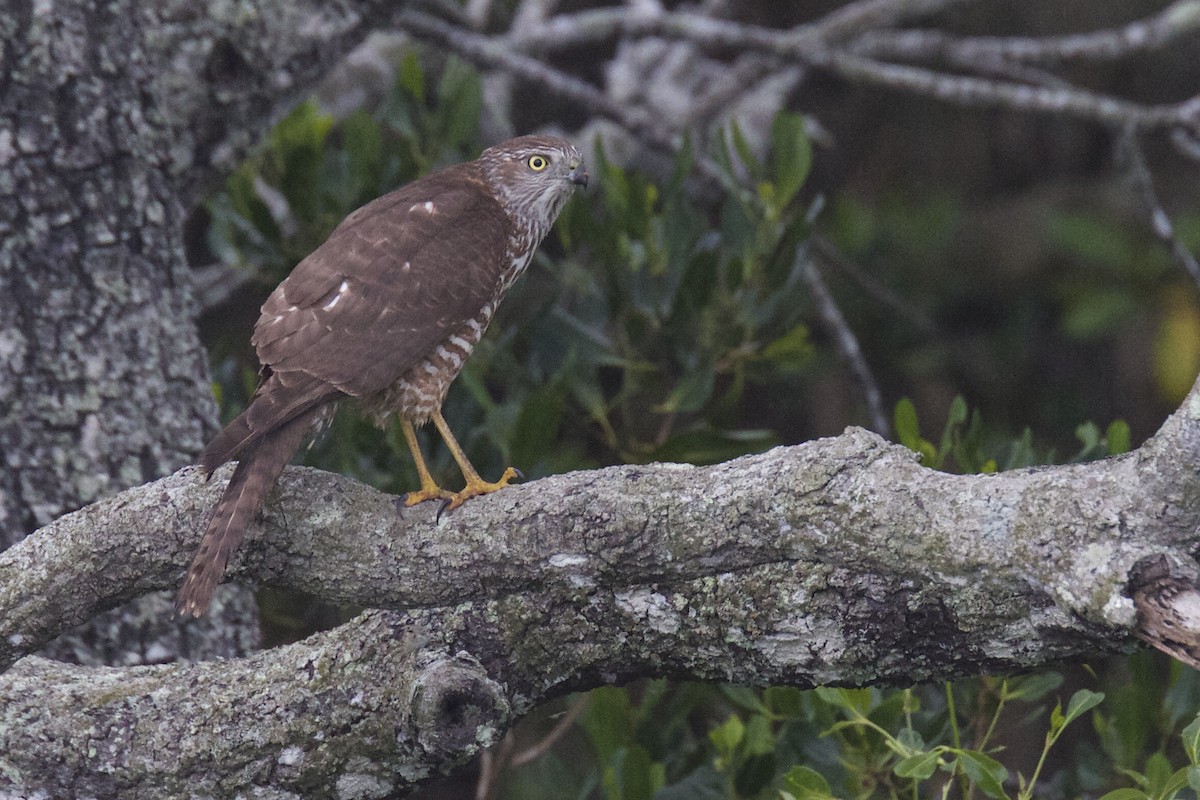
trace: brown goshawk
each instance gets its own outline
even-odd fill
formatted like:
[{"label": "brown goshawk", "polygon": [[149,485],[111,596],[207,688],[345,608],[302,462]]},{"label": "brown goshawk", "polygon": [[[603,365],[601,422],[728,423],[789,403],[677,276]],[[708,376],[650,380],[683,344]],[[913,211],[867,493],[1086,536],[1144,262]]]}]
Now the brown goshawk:
[{"label": "brown goshawk", "polygon": [[[262,366],[260,383],[249,407],[209,443],[199,462],[209,476],[221,463],[239,461],[214,511],[177,596],[176,607],[181,616],[203,615],[228,562],[274,483],[311,428],[329,417],[340,401],[352,397],[380,425],[397,413],[420,477],[421,488],[407,495],[406,504],[441,498],[452,509],[471,497],[502,489],[517,473],[510,466],[496,483],[482,480],[453,436],[440,411],[446,392],[486,329],[504,295],[525,268],[575,188],[589,179],[579,152],[566,141],[547,136],[523,136],[486,149],[477,160],[444,168],[377,199],[350,214],[316,250],[300,262],[264,303],[252,339]],[[451,493],[435,484],[419,449],[414,427],[432,420],[467,480],[462,491]]]}]

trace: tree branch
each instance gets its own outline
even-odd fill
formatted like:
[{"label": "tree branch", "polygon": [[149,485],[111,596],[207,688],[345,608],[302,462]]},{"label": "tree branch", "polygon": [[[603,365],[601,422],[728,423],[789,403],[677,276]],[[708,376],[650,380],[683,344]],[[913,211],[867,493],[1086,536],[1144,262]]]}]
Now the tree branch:
[{"label": "tree branch", "polygon": [[801,271],[810,294],[828,334],[833,340],[836,349],[849,371],[866,405],[871,427],[874,432],[882,436],[889,436],[890,424],[883,404],[881,392],[859,344],[858,339],[842,313],[810,253],[805,248],[797,251],[798,267]]},{"label": "tree branch", "polygon": [[889,59],[925,59],[933,57],[964,65],[984,61],[1035,62],[1056,62],[1085,60],[1111,61],[1162,48],[1200,29],[1200,0],[1180,0],[1158,13],[1120,28],[1079,34],[1040,37],[956,36],[933,30],[871,30],[856,38],[851,48],[857,54]]},{"label": "tree branch", "polygon": [[[340,477],[301,467],[289,470],[232,576],[304,588],[335,601],[410,611],[373,613],[293,646],[222,663],[96,671],[25,658],[0,679],[0,775],[34,776],[45,759],[62,759],[50,774],[96,781],[81,741],[105,741],[105,762],[128,766],[104,777],[127,789],[138,783],[219,780],[224,792],[259,785],[332,787],[353,775],[399,787],[466,760],[533,704],[564,691],[650,675],[756,684],[904,683],[986,671],[1012,672],[1132,646],[1136,614],[1124,591],[1132,565],[1154,555],[1184,564],[1200,543],[1200,387],[1139,451],[1101,462],[983,476],[951,476],[919,467],[912,453],[861,430],[710,467],[630,466],[556,476],[476,500],[437,523],[433,506],[402,511],[395,498]],[[0,556],[0,656],[8,665],[74,621],[134,594],[175,584],[220,487],[190,468],[58,520]],[[63,753],[39,744],[64,742]]]},{"label": "tree branch", "polygon": [[[763,53],[787,62],[801,63],[831,71],[849,81],[913,92],[960,105],[1005,107],[1023,111],[1048,112],[1115,125],[1130,125],[1140,130],[1180,128],[1194,132],[1200,125],[1200,95],[1174,104],[1146,105],[1071,86],[1043,87],[1022,82],[957,75],[909,65],[889,63],[861,54],[878,46],[872,38],[861,48],[852,41],[841,47],[834,34],[848,29],[861,30],[870,22],[888,23],[889,19],[868,14],[847,22],[825,20],[786,31],[724,20],[689,12],[636,13],[617,9],[600,9],[555,17],[539,27],[521,33],[513,42],[523,50],[536,51],[623,36],[628,38],[659,37],[682,39],[704,49]],[[1193,31],[1197,24],[1195,2],[1178,3],[1173,12],[1145,22],[1145,28],[1089,35],[1085,42],[1051,39],[997,40],[969,39],[946,45],[957,59],[962,49],[981,48],[990,53],[989,64],[1008,53],[1034,59],[1107,50],[1113,58],[1114,42],[1129,42],[1131,36],[1153,31],[1158,42],[1166,42]],[[926,55],[936,55],[933,41],[923,39]],[[908,56],[914,55],[912,41],[908,42]],[[1098,43],[1102,37],[1108,43],[1102,48]]]},{"label": "tree branch", "polygon": [[1183,268],[1194,283],[1200,288],[1200,263],[1179,237],[1169,215],[1160,201],[1140,143],[1132,130],[1126,129],[1117,138],[1115,144],[1118,162],[1123,163],[1132,188],[1139,198],[1155,235],[1170,251],[1176,262]]}]

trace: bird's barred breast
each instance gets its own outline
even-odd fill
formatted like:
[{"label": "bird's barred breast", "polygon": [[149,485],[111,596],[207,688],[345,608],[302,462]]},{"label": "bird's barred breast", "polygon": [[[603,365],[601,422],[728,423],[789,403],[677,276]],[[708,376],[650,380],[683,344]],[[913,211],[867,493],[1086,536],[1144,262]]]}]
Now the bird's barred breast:
[{"label": "bird's barred breast", "polygon": [[421,359],[394,383],[373,397],[363,398],[363,406],[379,425],[384,425],[389,415],[395,413],[418,425],[423,424],[439,409],[449,388],[487,328],[495,311],[495,303],[487,303],[478,315],[455,331],[431,352]]},{"label": "bird's barred breast", "polygon": [[517,247],[521,241],[510,243],[509,252],[518,254],[509,256],[508,263],[500,272],[499,283],[494,299],[483,306],[477,315],[453,332],[391,385],[374,396],[362,398],[362,403],[365,409],[381,427],[386,425],[388,416],[397,413],[417,425],[424,424],[441,406],[448,390],[486,330],[499,304],[511,286],[530,264],[536,242],[530,247]]}]

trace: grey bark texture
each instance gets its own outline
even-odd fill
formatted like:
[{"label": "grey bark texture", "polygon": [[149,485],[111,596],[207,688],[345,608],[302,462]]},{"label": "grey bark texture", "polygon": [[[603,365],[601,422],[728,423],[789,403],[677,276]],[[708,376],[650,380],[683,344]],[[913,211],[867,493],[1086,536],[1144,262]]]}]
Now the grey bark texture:
[{"label": "grey bark texture", "polygon": [[[0,549],[61,514],[187,465],[215,429],[216,418],[183,249],[184,216],[219,176],[346,51],[372,28],[372,3],[317,3],[71,2],[41,3],[16,1],[0,15],[0,397]],[[172,622],[165,599],[153,597],[68,634],[47,652],[80,663],[154,662],[184,655],[242,654],[257,643],[252,597],[230,592],[206,631],[185,633]]]},{"label": "grey bark texture", "polygon": [[1138,451],[1098,463],[959,477],[922,468],[912,453],[863,430],[703,468],[675,465],[627,466],[555,476],[476,500],[438,521],[436,503],[405,510],[397,499],[338,476],[301,468],[289,469],[230,574],[380,609],[296,644],[235,661],[112,669],[67,666],[26,654],[73,622],[137,594],[174,584],[223,482],[204,482],[193,467],[61,518],[0,556],[0,665],[12,665],[0,679],[0,782],[54,793],[222,796],[255,790],[267,796],[388,796],[463,763],[535,703],[566,691],[647,676],[783,685],[907,683],[984,672],[1016,672],[1135,646],[1138,618],[1126,587],[1135,566],[1154,558],[1187,565],[1200,542],[1200,387],[1194,389],[1182,408]]}]

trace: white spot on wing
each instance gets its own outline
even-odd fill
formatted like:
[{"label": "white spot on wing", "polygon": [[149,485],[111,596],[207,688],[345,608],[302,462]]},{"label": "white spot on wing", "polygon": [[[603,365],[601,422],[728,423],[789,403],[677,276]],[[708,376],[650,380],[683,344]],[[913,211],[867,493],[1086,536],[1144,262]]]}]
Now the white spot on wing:
[{"label": "white spot on wing", "polygon": [[337,292],[331,300],[323,306],[323,309],[328,311],[333,309],[348,290],[348,283],[344,279],[339,286]]},{"label": "white spot on wing", "polygon": [[420,211],[424,211],[426,213],[431,215],[437,212],[433,201],[425,201],[422,203],[416,203],[410,206],[409,213]]}]

